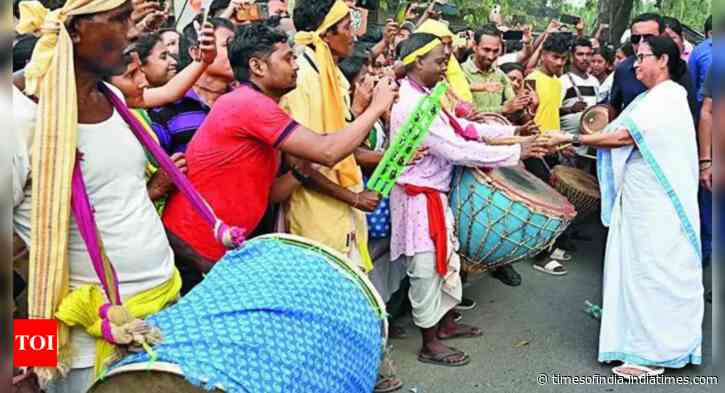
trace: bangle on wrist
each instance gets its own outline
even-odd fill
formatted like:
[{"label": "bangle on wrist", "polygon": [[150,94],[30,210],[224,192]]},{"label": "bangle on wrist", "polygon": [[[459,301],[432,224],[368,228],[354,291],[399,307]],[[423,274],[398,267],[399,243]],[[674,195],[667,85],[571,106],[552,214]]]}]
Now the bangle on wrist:
[{"label": "bangle on wrist", "polygon": [[700,159],[699,162],[700,164],[705,163],[712,163],[712,159],[708,158],[709,159]]}]

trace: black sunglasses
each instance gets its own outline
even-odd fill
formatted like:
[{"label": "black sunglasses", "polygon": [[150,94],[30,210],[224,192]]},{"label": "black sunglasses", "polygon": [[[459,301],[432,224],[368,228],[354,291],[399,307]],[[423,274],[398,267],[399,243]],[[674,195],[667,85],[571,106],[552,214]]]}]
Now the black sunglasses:
[{"label": "black sunglasses", "polygon": [[643,40],[647,41],[650,37],[651,38],[655,36],[652,34],[644,34],[642,35],[631,35],[631,43],[634,44],[638,44]]}]

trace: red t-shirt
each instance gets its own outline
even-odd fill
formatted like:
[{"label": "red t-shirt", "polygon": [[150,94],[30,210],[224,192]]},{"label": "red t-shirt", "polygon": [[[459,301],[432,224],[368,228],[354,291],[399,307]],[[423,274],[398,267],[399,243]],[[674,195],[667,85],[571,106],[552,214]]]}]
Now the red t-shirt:
[{"label": "red t-shirt", "polygon": [[[266,211],[270,192],[278,167],[278,147],[298,126],[278,105],[275,101],[261,93],[252,84],[246,84],[234,91],[219,98],[204,122],[189,144],[186,153],[188,170],[187,175],[191,182],[222,221],[229,225],[243,228],[248,235],[254,230]],[[214,237],[210,226],[192,207],[187,198],[178,191],[170,196],[163,214],[163,222],[172,233],[183,240],[198,254],[210,260],[217,261],[225,254],[225,248]]]}]

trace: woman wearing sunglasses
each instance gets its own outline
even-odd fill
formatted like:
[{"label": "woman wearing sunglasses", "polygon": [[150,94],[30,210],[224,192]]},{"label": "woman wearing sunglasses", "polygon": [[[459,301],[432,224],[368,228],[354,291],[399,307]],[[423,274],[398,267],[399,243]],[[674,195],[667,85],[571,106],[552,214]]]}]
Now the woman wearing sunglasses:
[{"label": "woman wearing sunglasses", "polygon": [[686,89],[673,81],[687,72],[680,59],[679,49],[674,41],[665,35],[641,41],[636,52],[634,65],[637,78],[646,88],[603,133],[591,135],[576,135],[557,132],[548,134],[554,143],[584,144],[598,148],[598,172],[602,194],[602,222],[609,227],[604,266],[603,307],[598,360],[602,362],[620,361],[624,364],[612,369],[614,373],[628,379],[662,374],[666,368],[681,368],[689,364],[701,364],[702,325],[704,309],[698,204],[698,157],[693,120],[688,106]]}]

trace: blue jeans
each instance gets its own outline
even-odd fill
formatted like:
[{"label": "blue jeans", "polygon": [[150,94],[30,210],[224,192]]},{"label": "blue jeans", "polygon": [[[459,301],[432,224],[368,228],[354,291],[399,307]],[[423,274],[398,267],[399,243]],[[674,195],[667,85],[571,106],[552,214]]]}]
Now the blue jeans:
[{"label": "blue jeans", "polygon": [[702,251],[703,259],[711,257],[712,251],[712,196],[712,192],[700,186],[699,198],[701,225]]}]

